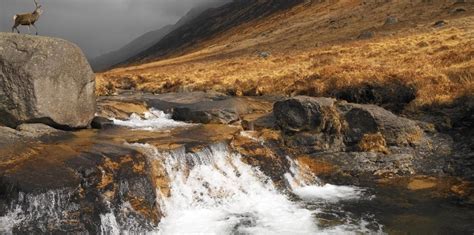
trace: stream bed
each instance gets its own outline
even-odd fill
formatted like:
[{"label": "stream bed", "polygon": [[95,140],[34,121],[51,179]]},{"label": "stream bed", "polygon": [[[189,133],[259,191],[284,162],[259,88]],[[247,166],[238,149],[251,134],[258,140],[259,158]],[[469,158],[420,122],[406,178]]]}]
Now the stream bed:
[{"label": "stream bed", "polygon": [[[327,184],[290,156],[282,160],[289,166],[280,183],[275,183],[260,167],[247,164],[239,153],[233,151],[227,140],[199,141],[209,134],[193,130],[199,125],[173,121],[169,115],[157,110],[152,110],[141,117],[133,114],[129,120],[113,120],[119,129],[104,130],[105,135],[93,138],[117,138],[117,132],[135,137],[117,140],[125,147],[134,149],[145,156],[148,167],[155,170],[163,182],[155,184],[154,202],[150,210],[160,216],[158,223],[148,221],[141,216],[130,216],[143,208],[135,205],[136,201],[121,199],[119,203],[111,199],[110,189],[101,196],[105,206],[92,223],[98,226],[97,232],[104,234],[143,233],[152,234],[365,234],[472,233],[474,229],[474,212],[469,205],[462,205],[449,198],[432,197],[433,191],[412,191],[398,187],[379,185],[368,187]],[[17,200],[12,200],[7,212],[0,215],[0,233],[5,234],[27,232],[45,232],[56,231],[51,227],[57,227],[64,231],[69,229],[63,224],[78,223],[67,218],[82,210],[71,192],[66,190],[52,190],[41,194],[19,194]],[[164,150],[162,141],[157,145],[156,134],[170,141],[168,137],[175,129],[181,129],[181,139],[175,140],[179,146]],[[126,190],[133,191],[128,182],[121,182],[117,194],[126,199]],[[240,131],[240,135],[265,146],[263,141],[252,137],[246,132]],[[167,146],[175,144],[172,140]],[[144,137],[137,141],[137,136]],[[103,173],[101,182],[105,181]],[[150,216],[150,212],[142,213]]]}]

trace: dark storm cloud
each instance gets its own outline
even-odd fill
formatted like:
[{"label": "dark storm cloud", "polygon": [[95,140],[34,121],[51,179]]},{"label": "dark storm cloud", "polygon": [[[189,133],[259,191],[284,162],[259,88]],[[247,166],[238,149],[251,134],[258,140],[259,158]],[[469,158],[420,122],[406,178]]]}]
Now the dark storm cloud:
[{"label": "dark storm cloud", "polygon": [[[189,10],[201,4],[213,3],[218,5],[223,3],[227,0],[37,0],[43,5],[44,13],[37,24],[41,35],[60,37],[77,43],[90,58],[118,48],[146,32],[157,29],[169,24],[173,24]],[[0,0],[0,31],[10,31],[13,21],[13,14],[27,12],[34,10],[33,0]],[[21,32],[27,32],[27,27],[20,27]]]}]

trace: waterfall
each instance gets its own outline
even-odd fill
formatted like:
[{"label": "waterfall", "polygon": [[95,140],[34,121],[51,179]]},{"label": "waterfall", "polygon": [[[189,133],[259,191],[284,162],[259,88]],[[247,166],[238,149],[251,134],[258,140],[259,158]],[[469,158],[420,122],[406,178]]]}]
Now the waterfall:
[{"label": "waterfall", "polygon": [[300,207],[278,191],[269,178],[264,175],[258,170],[242,162],[239,155],[230,153],[225,144],[215,144],[197,153],[187,153],[182,149],[171,152],[161,152],[148,145],[144,145],[149,156],[162,162],[170,180],[171,197],[161,196],[160,205],[165,214],[160,224],[159,229],[160,234],[185,234],[189,233],[222,234],[314,234],[317,230],[311,211]]},{"label": "waterfall", "polygon": [[290,162],[290,172],[286,173],[285,175],[288,185],[292,192],[302,199],[308,201],[321,201],[335,203],[342,200],[360,199],[364,194],[364,190],[360,188],[351,186],[339,186],[328,184],[322,184],[316,176],[297,162],[288,157],[287,158],[288,162]]},{"label": "waterfall", "polygon": [[[163,216],[158,226],[152,231],[143,231],[143,233],[163,235],[172,234],[332,234],[381,233],[367,229],[367,221],[358,221],[322,227],[317,216],[323,210],[317,203],[336,204],[344,200],[357,200],[362,198],[365,194],[362,188],[324,184],[308,169],[289,157],[285,159],[292,166],[284,176],[287,188],[283,190],[275,186],[273,181],[258,169],[243,162],[242,156],[232,151],[227,143],[216,143],[203,148],[195,152],[186,152],[185,147],[169,151],[162,151],[149,144],[129,144],[146,155],[153,166],[150,170],[157,169],[164,170],[157,175],[165,175],[169,192],[163,193],[158,187],[156,201]],[[71,202],[67,192],[51,192],[34,196],[21,194],[19,200],[12,204],[8,212],[0,215],[0,233],[11,233],[13,228],[19,225],[38,222],[45,225],[38,226],[44,232],[48,232],[46,225],[54,224],[58,229],[64,219],[68,219],[66,215],[80,210],[79,206]],[[115,124],[135,129],[161,131],[176,127],[184,127],[190,124],[175,121],[160,111],[152,110],[142,118],[135,114],[127,121],[114,120]],[[134,221],[122,221],[119,212],[133,209],[125,203],[119,211],[110,210],[100,216],[100,233],[105,234],[123,234],[140,232]],[[242,135],[264,146],[264,140],[254,138],[244,131]]]},{"label": "waterfall", "polygon": [[31,194],[19,193],[17,199],[12,202],[8,209],[7,213],[0,217],[0,234],[11,234],[14,227],[21,225],[25,227],[29,227],[32,226],[47,234],[49,226],[61,227],[65,221],[69,220],[69,214],[79,211],[79,205],[71,202],[70,198],[71,196],[69,190],[52,190],[45,193],[37,194]]},{"label": "waterfall", "polygon": [[[160,151],[147,144],[134,144],[142,149],[155,162],[161,163],[169,178],[170,190],[170,197],[162,195],[157,199],[164,214],[158,229],[157,234],[313,234],[339,232],[351,233],[357,231],[362,231],[363,223],[359,226],[349,226],[345,225],[333,227],[329,230],[320,229],[315,215],[316,211],[307,209],[299,202],[290,200],[288,195],[281,192],[274,186],[273,182],[258,169],[242,162],[240,155],[230,151],[225,143],[211,145],[197,153],[186,153],[184,148],[173,151]],[[355,199],[361,196],[362,190],[354,187],[327,185],[320,186],[319,180],[291,159],[287,158],[292,164],[291,170],[286,176],[290,189],[304,200],[318,199],[333,202],[337,200]]]}]

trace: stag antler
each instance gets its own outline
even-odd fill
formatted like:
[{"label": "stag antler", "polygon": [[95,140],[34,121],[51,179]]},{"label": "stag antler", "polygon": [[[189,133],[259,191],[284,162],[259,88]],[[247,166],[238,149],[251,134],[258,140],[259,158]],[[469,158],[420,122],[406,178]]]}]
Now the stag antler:
[{"label": "stag antler", "polygon": [[33,0],[35,4],[37,10],[38,9],[42,7],[40,6],[42,5],[38,4],[37,0]]}]

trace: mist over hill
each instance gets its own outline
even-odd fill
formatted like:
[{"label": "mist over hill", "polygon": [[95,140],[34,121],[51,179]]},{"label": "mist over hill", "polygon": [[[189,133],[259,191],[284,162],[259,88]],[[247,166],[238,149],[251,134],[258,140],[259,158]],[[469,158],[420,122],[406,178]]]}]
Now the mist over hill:
[{"label": "mist over hill", "polygon": [[191,21],[202,13],[208,9],[219,6],[230,1],[228,0],[222,0],[217,2],[211,2],[203,3],[193,8],[186,13],[179,21],[174,24],[167,25],[161,28],[146,33],[135,39],[119,49],[113,51],[97,57],[90,60],[91,65],[95,71],[101,71],[109,68],[114,65],[118,64],[127,60],[132,57],[136,56],[137,54],[142,53],[152,46],[160,41],[164,37],[169,33],[187,23]]},{"label": "mist over hill", "polygon": [[[143,34],[175,23],[191,9],[203,4],[216,5],[220,4],[224,0],[182,0],[178,1],[132,0],[103,0],[99,1],[91,0],[38,0],[43,6],[44,12],[37,24],[40,35],[58,37],[66,39],[76,43],[82,48],[88,58],[93,58],[119,48]],[[10,32],[13,22],[13,16],[18,13],[29,12],[34,10],[33,0],[0,0],[0,32]],[[27,27],[19,27],[22,32],[27,33]]]}]

